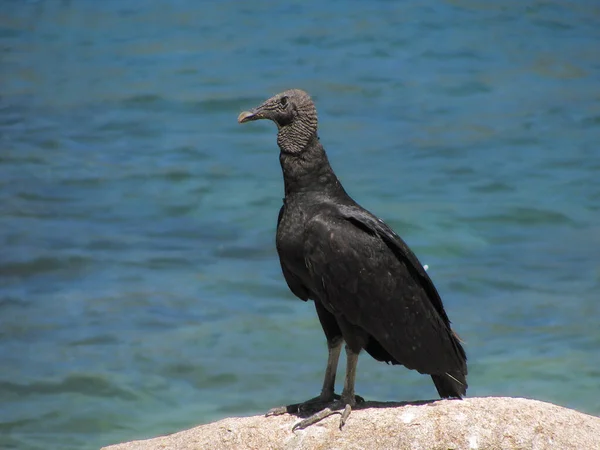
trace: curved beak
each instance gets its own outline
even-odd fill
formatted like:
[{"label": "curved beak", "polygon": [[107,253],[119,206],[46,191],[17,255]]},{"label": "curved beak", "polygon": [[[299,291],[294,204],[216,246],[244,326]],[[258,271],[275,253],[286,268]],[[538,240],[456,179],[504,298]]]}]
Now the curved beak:
[{"label": "curved beak", "polygon": [[261,113],[258,107],[249,111],[245,111],[241,113],[238,117],[238,123],[242,124],[243,123],[250,121],[252,121],[264,118]]}]

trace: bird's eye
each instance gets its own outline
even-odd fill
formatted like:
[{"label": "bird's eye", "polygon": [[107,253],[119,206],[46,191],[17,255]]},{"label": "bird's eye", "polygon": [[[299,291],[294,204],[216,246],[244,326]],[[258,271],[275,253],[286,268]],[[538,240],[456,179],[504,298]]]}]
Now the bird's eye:
[{"label": "bird's eye", "polygon": [[287,106],[288,102],[288,97],[284,96],[282,98],[281,96],[280,102],[281,106],[285,108]]}]

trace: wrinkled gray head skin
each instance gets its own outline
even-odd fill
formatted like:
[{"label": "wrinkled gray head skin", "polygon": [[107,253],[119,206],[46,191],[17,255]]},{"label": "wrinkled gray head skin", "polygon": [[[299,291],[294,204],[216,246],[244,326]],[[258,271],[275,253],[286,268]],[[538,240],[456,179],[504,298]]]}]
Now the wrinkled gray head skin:
[{"label": "wrinkled gray head skin", "polygon": [[281,151],[285,153],[298,154],[304,150],[312,138],[317,136],[317,114],[315,106],[311,98],[305,91],[298,89],[290,89],[271,97],[259,106],[249,111],[242,112],[237,119],[239,123],[263,119],[272,120],[277,125],[278,131],[277,141]]}]

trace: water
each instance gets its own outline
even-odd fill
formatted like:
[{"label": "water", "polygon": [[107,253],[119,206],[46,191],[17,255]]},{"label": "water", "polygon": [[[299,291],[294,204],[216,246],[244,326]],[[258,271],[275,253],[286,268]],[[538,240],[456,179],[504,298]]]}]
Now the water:
[{"label": "water", "polygon": [[[228,416],[258,414],[274,406],[310,398],[319,391],[326,358],[324,339],[311,305],[295,300],[282,280],[274,246],[275,222],[283,191],[273,124],[236,124],[237,113],[288,87],[301,87],[313,94],[320,112],[320,136],[347,191],[402,234],[429,269],[469,353],[470,396],[509,395],[541,399],[600,415],[600,301],[600,89],[600,9],[596,2],[433,1],[379,2],[305,1],[283,5],[269,1],[243,2],[46,0],[3,2],[0,31],[0,448],[9,449],[88,448],[171,432]],[[429,377],[361,358],[356,391],[370,400],[434,399],[436,393]]]}]

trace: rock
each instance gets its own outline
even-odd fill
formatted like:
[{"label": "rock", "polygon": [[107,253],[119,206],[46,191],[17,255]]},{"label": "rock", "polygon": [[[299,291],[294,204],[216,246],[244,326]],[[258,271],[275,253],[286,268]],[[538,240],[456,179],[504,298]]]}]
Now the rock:
[{"label": "rock", "polygon": [[105,447],[105,450],[158,450],[283,449],[401,449],[422,450],[475,449],[600,449],[600,418],[544,402],[519,398],[498,398],[490,397],[410,403],[389,403],[367,402],[359,409],[353,411],[342,431],[338,430],[339,415],[332,416],[304,430],[292,432],[292,426],[300,419],[292,415],[273,417],[256,416],[241,418],[228,418],[167,436]]}]

